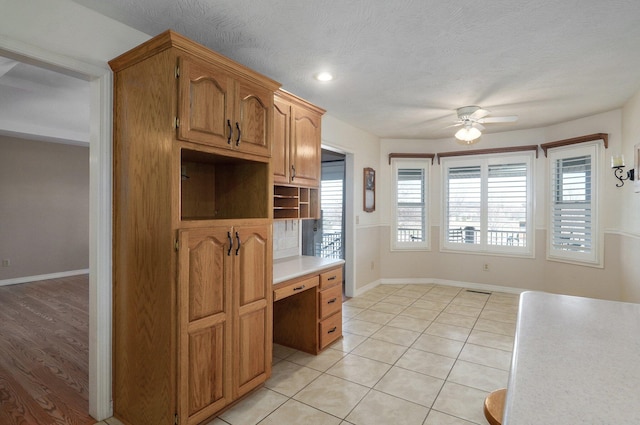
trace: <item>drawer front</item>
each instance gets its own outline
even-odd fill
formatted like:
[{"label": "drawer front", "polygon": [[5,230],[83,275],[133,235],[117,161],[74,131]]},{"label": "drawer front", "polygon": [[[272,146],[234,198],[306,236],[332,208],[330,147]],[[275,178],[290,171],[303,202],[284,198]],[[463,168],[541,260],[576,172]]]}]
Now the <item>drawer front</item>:
[{"label": "drawer front", "polygon": [[312,277],[304,280],[299,281],[295,281],[287,285],[274,290],[274,301],[276,301],[318,286],[319,279],[317,275]]},{"label": "drawer front", "polygon": [[342,266],[337,268],[333,269],[323,273],[320,276],[320,289],[323,290],[332,286],[339,284],[341,285],[343,280],[342,273]]},{"label": "drawer front", "polygon": [[342,336],[342,314],[339,312],[324,320],[319,323],[319,349],[321,350]]},{"label": "drawer front", "polygon": [[324,319],[341,310],[342,300],[342,285],[336,285],[326,290],[319,292],[319,298],[318,296],[319,306],[319,318]]}]

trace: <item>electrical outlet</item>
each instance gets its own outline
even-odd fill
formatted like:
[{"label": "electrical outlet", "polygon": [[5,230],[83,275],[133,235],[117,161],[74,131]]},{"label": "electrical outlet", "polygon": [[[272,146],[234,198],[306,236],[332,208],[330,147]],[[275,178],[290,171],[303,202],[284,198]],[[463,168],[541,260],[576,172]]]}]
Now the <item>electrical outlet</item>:
[{"label": "electrical outlet", "polygon": [[11,264],[10,259],[3,259],[2,262],[2,267],[9,267]]},{"label": "electrical outlet", "polygon": [[487,263],[483,264],[483,271],[489,271],[489,265],[490,264]]}]

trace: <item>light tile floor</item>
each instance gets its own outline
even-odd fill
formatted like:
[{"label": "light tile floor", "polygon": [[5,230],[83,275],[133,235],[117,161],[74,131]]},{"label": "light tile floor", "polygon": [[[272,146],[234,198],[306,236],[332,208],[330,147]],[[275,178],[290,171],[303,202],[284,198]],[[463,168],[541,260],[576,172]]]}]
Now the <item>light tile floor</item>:
[{"label": "light tile floor", "polygon": [[343,337],[317,357],[275,344],[272,376],[264,386],[206,425],[349,425],[454,425],[487,424],[482,409],[484,399],[489,392],[507,385],[518,304],[518,295],[502,293],[483,294],[456,287],[418,284],[403,285],[381,285],[343,304]]}]

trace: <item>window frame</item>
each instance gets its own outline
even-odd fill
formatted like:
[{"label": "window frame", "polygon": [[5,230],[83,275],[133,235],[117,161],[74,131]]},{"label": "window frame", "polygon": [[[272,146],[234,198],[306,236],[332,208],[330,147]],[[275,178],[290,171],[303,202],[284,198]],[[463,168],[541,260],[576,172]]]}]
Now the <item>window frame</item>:
[{"label": "window frame", "polygon": [[[441,179],[442,183],[440,248],[441,252],[462,253],[533,258],[535,254],[535,219],[534,215],[535,199],[535,152],[519,152],[517,153],[489,154],[468,155],[463,157],[442,157],[441,162]],[[493,165],[513,164],[514,163],[526,163],[526,176],[527,180],[526,193],[526,223],[525,228],[526,246],[492,245],[488,244],[488,230],[489,214],[488,197],[489,167]],[[480,166],[480,187],[481,193],[480,218],[481,228],[480,243],[476,244],[455,243],[448,241],[449,223],[448,211],[449,207],[449,169],[459,167],[470,167],[472,166]]]},{"label": "window frame", "polygon": [[[603,165],[602,141],[550,148],[547,155],[548,190],[546,194],[548,205],[547,212],[548,216],[547,223],[547,245],[546,254],[547,260],[601,268],[603,267],[603,232],[601,224],[600,204],[601,192],[600,171]],[[591,189],[590,197],[591,215],[591,252],[583,253],[567,250],[558,249],[553,247],[555,200],[558,196],[554,185],[556,168],[554,164],[556,160],[576,157],[590,155],[592,159],[590,183]]]},{"label": "window frame", "polygon": [[[391,214],[392,218],[390,241],[391,243],[390,251],[427,251],[431,250],[431,236],[429,219],[430,195],[429,185],[430,179],[431,159],[415,159],[393,158],[391,160],[393,201]],[[397,237],[398,233],[398,169],[417,169],[424,169],[423,180],[424,195],[423,210],[423,218],[424,226],[423,230],[424,236],[423,241],[419,242],[400,242]]]}]

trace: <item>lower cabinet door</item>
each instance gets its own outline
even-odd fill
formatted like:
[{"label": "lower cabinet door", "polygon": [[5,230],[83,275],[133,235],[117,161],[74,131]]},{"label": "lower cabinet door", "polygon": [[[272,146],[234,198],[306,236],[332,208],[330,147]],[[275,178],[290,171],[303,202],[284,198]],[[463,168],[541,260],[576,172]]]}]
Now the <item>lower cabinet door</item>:
[{"label": "lower cabinet door", "polygon": [[232,366],[231,362],[232,336],[232,302],[229,281],[231,258],[228,254],[230,227],[182,230],[179,235],[180,252],[179,261],[178,308],[179,313],[178,392],[179,419],[180,424],[197,424],[214,414],[232,401]]},{"label": "lower cabinet door", "polygon": [[272,349],[272,271],[270,266],[272,262],[272,241],[270,225],[234,227],[234,236],[237,249],[233,250],[234,265],[233,270],[233,284],[235,321],[234,332],[234,362],[235,366],[234,397],[242,396],[264,382],[271,375]]}]

